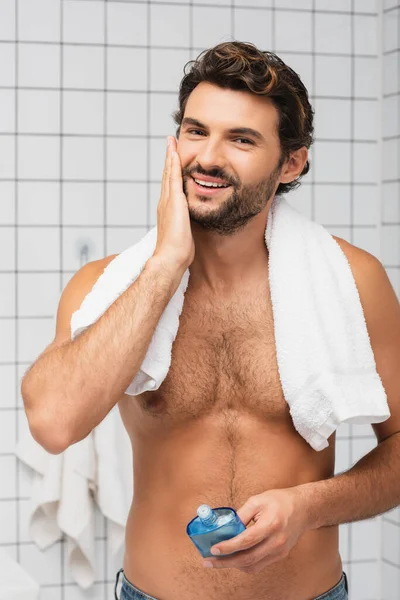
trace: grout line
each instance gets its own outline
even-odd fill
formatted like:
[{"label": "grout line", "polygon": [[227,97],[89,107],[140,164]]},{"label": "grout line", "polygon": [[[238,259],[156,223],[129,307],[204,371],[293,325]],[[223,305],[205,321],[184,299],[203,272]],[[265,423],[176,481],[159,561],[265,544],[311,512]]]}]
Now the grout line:
[{"label": "grout line", "polygon": [[[355,88],[354,76],[355,74],[355,60],[354,56],[355,48],[355,35],[354,12],[354,0],[351,0],[351,26],[350,33],[351,53],[352,57],[350,63],[350,73],[351,89],[350,93],[351,99],[350,126],[350,134],[352,139],[354,138],[354,124]],[[354,550],[353,545],[353,525],[351,522],[347,528],[348,540],[348,553],[350,560],[348,578],[349,596],[352,588],[352,570],[353,554]],[[352,225],[350,228],[350,243],[354,244],[354,185],[350,186],[350,218]],[[350,143],[350,180],[354,182],[354,154],[355,148],[352,141]],[[351,442],[348,447],[349,455],[349,464],[354,465],[353,454],[353,445]],[[351,441],[354,437],[353,425],[349,423],[349,430]]]},{"label": "grout line", "polygon": [[[59,296],[63,289],[63,240],[64,236],[63,219],[63,214],[64,186],[62,185],[64,173],[63,165],[64,159],[64,66],[64,8],[63,0],[59,0],[60,10],[60,23],[59,21],[60,33],[59,72],[59,100],[60,104],[59,125],[60,130],[59,133],[60,138],[59,155],[59,242],[60,246],[59,251],[60,260],[59,265]],[[66,559],[65,544],[65,534],[62,534],[60,542],[60,586],[61,600],[65,600],[65,590],[66,580],[65,563]]]},{"label": "grout line", "polygon": [[[18,244],[19,238],[18,215],[18,203],[19,197],[17,181],[19,176],[18,161],[18,118],[19,96],[19,70],[18,66],[19,50],[18,37],[19,15],[19,0],[15,0],[14,6],[15,14],[15,107],[15,129],[14,162],[15,181],[14,185],[15,203],[15,246],[14,251],[15,269],[14,273],[15,279],[15,346],[15,382],[16,388],[15,409],[18,409],[19,387],[18,367],[19,347],[19,330],[18,295],[19,285],[18,268]],[[17,499],[16,506],[16,511],[17,515],[16,522],[16,546],[17,562],[21,562],[20,547],[19,501]],[[20,478],[21,466],[18,460],[16,462],[15,481],[16,497],[19,498],[20,494],[19,482]],[[17,410],[15,422],[15,427],[16,443],[19,439],[19,427],[18,410]]]},{"label": "grout line", "polygon": [[107,224],[108,196],[107,174],[108,170],[108,146],[107,142],[108,138],[108,46],[108,0],[104,0],[104,50],[103,54],[104,82],[104,88],[103,95],[104,99],[103,108],[103,185],[103,223],[102,227],[103,231],[103,255],[106,256],[108,255],[106,228]]},{"label": "grout line", "polygon": [[[146,130],[147,134],[146,147],[147,154],[146,169],[147,178],[146,195],[146,222],[147,230],[150,231],[151,213],[151,204],[150,187],[149,183],[151,178],[150,159],[149,161],[151,147],[150,140],[152,137],[150,132],[151,128],[150,123],[150,101],[151,93],[150,89],[151,81],[151,69],[152,65],[151,60],[151,54],[150,45],[147,43],[147,79],[146,102],[147,115],[146,116]],[[151,38],[151,2],[149,0],[146,2],[147,14],[147,37],[146,41],[149,42]],[[165,136],[162,136],[164,143],[165,145]]]},{"label": "grout line", "polygon": [[[297,7],[293,7],[277,7],[277,11],[284,13],[290,12],[299,13],[309,13],[313,9]],[[351,11],[337,10],[315,9],[315,13],[334,15],[350,16]],[[172,0],[162,1],[152,0],[151,5],[168,6],[187,6],[188,2],[173,2]],[[270,11],[271,7],[264,7],[257,5],[240,4],[239,2],[234,4],[234,8],[240,8],[245,9]],[[215,3],[199,3],[193,2],[193,6],[200,8],[226,8],[230,5]],[[108,0],[106,1],[119,3],[126,1],[130,4],[146,4],[146,0]],[[376,12],[372,12],[354,11],[359,16],[373,17],[378,15]],[[383,11],[386,13],[390,12],[397,7],[392,7]],[[63,0],[68,2],[75,1],[79,2],[81,0]],[[98,2],[100,0],[85,0]],[[28,42],[30,40],[23,40]]]},{"label": "grout line", "polygon": [[[103,255],[107,256],[108,251],[107,244],[107,230],[108,190],[107,180],[108,166],[108,79],[108,17],[108,0],[104,0],[104,48],[103,52],[104,84],[103,123],[104,134],[103,146],[103,223],[102,227],[103,235]],[[103,576],[108,576],[108,546],[109,538],[108,533],[107,520],[105,516],[101,515],[103,520],[105,535],[105,541],[103,547],[104,551]],[[105,583],[103,587],[104,600],[107,600],[107,586]]]},{"label": "grout line", "polygon": [[[381,261],[383,254],[382,242],[383,202],[383,113],[383,38],[382,34],[383,30],[383,8],[380,1],[378,11],[377,27],[378,45],[378,77],[379,85],[377,137],[377,152],[380,159],[377,167],[378,173],[377,192],[378,196],[377,209],[377,228],[379,239],[379,255],[378,257]],[[383,600],[383,519],[382,515],[378,515],[378,545],[379,549],[378,560],[378,600]]]}]

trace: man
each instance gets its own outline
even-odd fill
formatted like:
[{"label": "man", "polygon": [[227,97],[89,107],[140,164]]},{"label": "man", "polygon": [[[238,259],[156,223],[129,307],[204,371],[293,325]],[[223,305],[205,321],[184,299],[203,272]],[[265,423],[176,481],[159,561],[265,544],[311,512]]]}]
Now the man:
[{"label": "man", "polygon": [[[59,306],[55,339],[23,378],[22,393],[32,434],[49,452],[58,453],[83,438],[98,425],[116,403],[132,443],[134,466],[134,497],[127,524],[121,598],[168,600],[315,600],[347,600],[347,585],[338,548],[338,524],[372,517],[400,503],[400,386],[398,370],[400,351],[400,306],[383,267],[373,255],[335,237],[349,261],[360,295],[379,373],[387,393],[391,416],[387,421],[373,426],[379,445],[347,472],[334,477],[335,433],[324,450],[316,453],[295,430],[279,381],[268,279],[268,254],[263,237],[274,194],[289,191],[308,170],[308,150],[312,140],[312,111],[298,76],[274,55],[260,52],[251,45],[232,41],[210,50],[181,84],[178,140],[170,136],[157,215],[157,247],[138,279],[109,307],[96,323],[70,342],[70,318],[114,255],[88,264],[74,275],[63,292]],[[189,267],[190,277],[169,372],[159,389],[134,397],[123,394],[142,362],[160,316]],[[214,568],[207,568],[185,531],[201,503],[234,507],[247,527],[243,534],[215,546],[224,555],[206,561]],[[210,181],[222,183],[227,187],[205,188]]]}]

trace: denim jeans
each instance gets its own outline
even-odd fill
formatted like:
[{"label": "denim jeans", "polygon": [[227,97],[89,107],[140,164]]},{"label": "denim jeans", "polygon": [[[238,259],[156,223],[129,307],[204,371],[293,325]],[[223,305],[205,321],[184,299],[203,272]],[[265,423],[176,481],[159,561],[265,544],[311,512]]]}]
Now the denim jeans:
[{"label": "denim jeans", "polygon": [[[114,594],[115,592],[115,600],[159,600],[151,595],[149,595],[135,587],[125,576],[122,568],[117,572]],[[348,600],[348,583],[346,573],[343,571],[340,581],[331,589],[315,598],[314,600]],[[120,575],[122,573],[122,586],[120,592],[120,596],[117,595],[117,587]]]}]

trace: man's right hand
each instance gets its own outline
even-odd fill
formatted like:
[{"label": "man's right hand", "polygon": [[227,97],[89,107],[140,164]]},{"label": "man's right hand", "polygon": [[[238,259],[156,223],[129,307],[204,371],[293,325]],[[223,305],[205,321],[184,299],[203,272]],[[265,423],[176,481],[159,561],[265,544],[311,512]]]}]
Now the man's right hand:
[{"label": "man's right hand", "polygon": [[167,136],[170,143],[167,148],[165,164],[162,181],[161,194],[157,210],[157,242],[154,255],[168,264],[179,269],[187,269],[194,259],[195,251],[194,240],[192,234],[187,199],[183,191],[182,171],[175,138],[171,136]]}]

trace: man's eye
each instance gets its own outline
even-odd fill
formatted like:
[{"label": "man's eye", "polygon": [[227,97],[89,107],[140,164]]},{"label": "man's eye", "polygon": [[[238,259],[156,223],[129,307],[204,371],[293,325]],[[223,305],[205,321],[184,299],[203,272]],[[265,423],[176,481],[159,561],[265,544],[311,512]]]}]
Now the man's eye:
[{"label": "man's eye", "polygon": [[249,143],[249,144],[253,144],[253,142],[245,138],[236,138],[238,141],[239,139]]},{"label": "man's eye", "polygon": [[[253,142],[252,141],[245,138],[236,138],[236,140],[242,140],[248,143],[249,144],[253,144]],[[188,133],[195,133],[193,132],[203,133],[199,130],[188,130]]]},{"label": "man's eye", "polygon": [[196,132],[203,133],[199,130],[188,130],[188,133],[192,133]]}]

